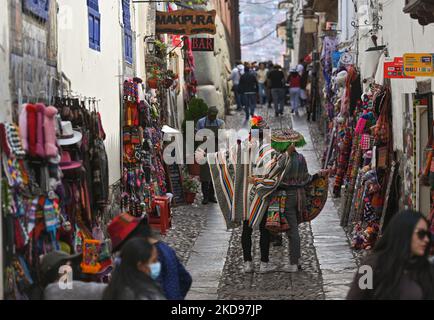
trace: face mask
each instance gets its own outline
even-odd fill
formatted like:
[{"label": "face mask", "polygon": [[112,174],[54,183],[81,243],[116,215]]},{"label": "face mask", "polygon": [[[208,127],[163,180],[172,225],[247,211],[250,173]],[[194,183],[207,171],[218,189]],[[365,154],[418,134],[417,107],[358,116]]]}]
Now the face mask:
[{"label": "face mask", "polygon": [[161,270],[161,263],[159,262],[157,262],[149,265],[150,269],[150,277],[154,280],[155,280],[159,277]]}]

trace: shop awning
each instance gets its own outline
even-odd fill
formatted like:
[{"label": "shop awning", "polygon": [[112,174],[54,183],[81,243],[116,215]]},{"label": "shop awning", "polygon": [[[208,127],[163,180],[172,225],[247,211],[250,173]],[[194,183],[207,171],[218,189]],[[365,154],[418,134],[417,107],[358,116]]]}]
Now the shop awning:
[{"label": "shop awning", "polygon": [[434,22],[434,0],[406,0],[406,4],[403,10],[405,13],[410,14],[410,17],[418,20],[420,24],[424,26]]}]

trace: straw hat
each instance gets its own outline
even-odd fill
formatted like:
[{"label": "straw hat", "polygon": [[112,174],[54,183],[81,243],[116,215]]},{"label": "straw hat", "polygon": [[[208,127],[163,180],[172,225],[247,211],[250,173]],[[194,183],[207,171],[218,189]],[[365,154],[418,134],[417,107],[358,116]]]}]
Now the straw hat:
[{"label": "straw hat", "polygon": [[284,129],[282,130],[277,130],[272,133],[272,148],[278,151],[283,152],[287,150],[290,145],[294,145],[296,147],[302,147],[306,145],[305,137],[300,133],[292,129]]}]

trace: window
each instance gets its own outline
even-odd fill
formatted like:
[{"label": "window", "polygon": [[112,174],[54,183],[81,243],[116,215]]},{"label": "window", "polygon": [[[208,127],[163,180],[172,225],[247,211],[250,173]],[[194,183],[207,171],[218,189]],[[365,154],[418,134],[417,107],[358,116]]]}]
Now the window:
[{"label": "window", "polygon": [[24,10],[32,14],[37,17],[41,18],[42,20],[46,21],[48,20],[49,4],[49,0],[26,0],[23,2]]},{"label": "window", "polygon": [[128,63],[132,64],[133,62],[133,39],[131,23],[130,2],[130,0],[122,0],[123,13],[124,33],[124,43],[125,59]]},{"label": "window", "polygon": [[89,37],[89,46],[90,48],[95,50],[100,51],[100,34],[101,26],[100,24],[101,20],[101,16],[99,12],[99,7],[98,0],[87,0],[88,10]]}]

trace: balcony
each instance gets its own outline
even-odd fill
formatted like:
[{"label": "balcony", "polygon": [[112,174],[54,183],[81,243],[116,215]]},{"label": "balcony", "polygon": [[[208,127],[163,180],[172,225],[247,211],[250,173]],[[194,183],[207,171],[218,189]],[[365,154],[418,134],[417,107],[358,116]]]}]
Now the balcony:
[{"label": "balcony", "polygon": [[434,0],[406,0],[406,4],[403,10],[405,13],[410,14],[411,19],[417,19],[420,25],[424,26],[434,22]]}]

